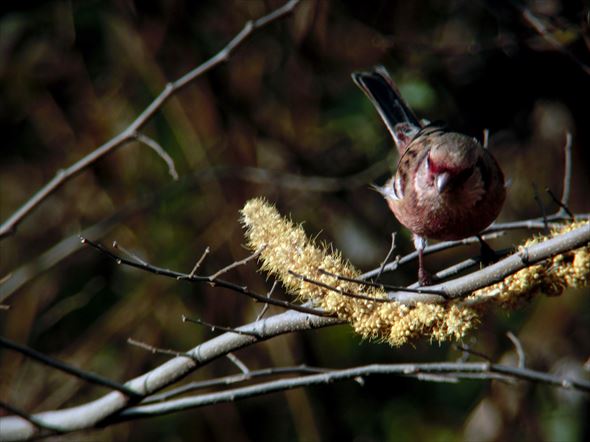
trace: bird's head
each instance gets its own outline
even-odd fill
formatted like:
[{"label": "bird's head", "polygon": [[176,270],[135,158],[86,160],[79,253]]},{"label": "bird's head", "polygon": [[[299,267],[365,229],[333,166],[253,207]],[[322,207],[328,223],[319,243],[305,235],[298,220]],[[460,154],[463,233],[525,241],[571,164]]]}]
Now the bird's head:
[{"label": "bird's head", "polygon": [[479,151],[481,147],[475,139],[456,133],[449,132],[440,137],[439,142],[432,146],[426,159],[426,167],[428,175],[428,182],[432,183],[438,193],[443,194],[461,186],[472,176],[479,158]]}]

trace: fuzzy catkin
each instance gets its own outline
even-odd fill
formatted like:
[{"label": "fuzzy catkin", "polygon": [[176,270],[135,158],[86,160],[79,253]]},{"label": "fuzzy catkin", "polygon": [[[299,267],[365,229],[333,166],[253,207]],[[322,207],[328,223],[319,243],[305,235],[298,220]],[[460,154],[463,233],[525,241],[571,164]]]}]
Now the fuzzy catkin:
[{"label": "fuzzy catkin", "polygon": [[[346,321],[363,337],[387,342],[394,346],[400,346],[415,338],[424,337],[441,342],[452,339],[460,341],[479,321],[479,312],[489,303],[499,303],[505,306],[514,307],[540,290],[555,294],[560,294],[564,287],[580,287],[590,284],[590,246],[557,256],[540,264],[525,268],[497,284],[479,290],[471,294],[468,299],[482,299],[487,301],[474,308],[463,305],[459,302],[436,304],[419,303],[409,306],[394,302],[381,302],[356,299],[340,293],[345,292],[378,299],[387,299],[387,293],[379,288],[368,287],[338,279],[321,271],[349,278],[359,278],[360,272],[344,259],[339,252],[325,244],[317,244],[307,237],[302,227],[280,216],[276,209],[264,200],[257,198],[247,202],[242,211],[242,222],[246,231],[247,246],[254,251],[259,251],[260,269],[281,280],[287,290],[301,301],[311,301],[313,305]],[[314,283],[304,281],[297,275],[302,275],[313,280],[331,286],[331,290]],[[551,235],[580,226],[567,225]],[[543,236],[528,241],[525,246],[541,241]]]}]

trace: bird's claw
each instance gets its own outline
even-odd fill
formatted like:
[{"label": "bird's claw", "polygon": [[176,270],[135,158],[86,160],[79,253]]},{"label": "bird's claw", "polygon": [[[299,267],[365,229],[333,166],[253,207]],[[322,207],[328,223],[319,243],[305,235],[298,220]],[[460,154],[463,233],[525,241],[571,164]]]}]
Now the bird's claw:
[{"label": "bird's claw", "polygon": [[418,273],[418,282],[420,286],[427,286],[432,285],[433,282],[433,278],[431,274],[425,269],[426,268],[420,267]]}]

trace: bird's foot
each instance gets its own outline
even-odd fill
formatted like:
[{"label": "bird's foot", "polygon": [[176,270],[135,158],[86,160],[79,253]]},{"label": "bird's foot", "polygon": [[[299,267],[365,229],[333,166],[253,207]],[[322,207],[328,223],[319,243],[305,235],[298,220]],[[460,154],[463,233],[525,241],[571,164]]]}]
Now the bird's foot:
[{"label": "bird's foot", "polygon": [[430,272],[427,271],[424,267],[420,267],[418,271],[418,282],[420,286],[427,286],[432,285],[433,281],[433,278]]}]

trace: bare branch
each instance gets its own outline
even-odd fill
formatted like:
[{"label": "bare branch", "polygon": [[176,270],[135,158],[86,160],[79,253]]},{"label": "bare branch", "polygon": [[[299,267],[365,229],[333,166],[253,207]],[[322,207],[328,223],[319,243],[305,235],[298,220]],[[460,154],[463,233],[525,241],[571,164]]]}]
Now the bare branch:
[{"label": "bare branch", "polygon": [[[337,318],[328,318],[292,311],[288,311],[242,327],[241,329],[259,334],[260,338],[232,333],[226,333],[201,344],[187,352],[192,358],[182,356],[174,358],[154,369],[128,382],[128,387],[145,395],[149,395],[181,379],[198,368],[230,352],[263,340],[282,334],[300,330],[311,330],[341,323]],[[38,413],[35,417],[41,419],[49,425],[56,425],[66,432],[77,431],[94,427],[98,423],[126,408],[129,404],[129,398],[117,392],[112,392],[96,400],[79,406],[65,409]],[[26,420],[16,416],[0,417],[3,439],[29,439],[38,434],[38,429]]]},{"label": "bare branch", "polygon": [[568,207],[571,189],[572,171],[572,136],[569,130],[566,134],[566,141],[564,147],[564,172],[562,190],[562,195],[559,200],[552,191],[548,187],[545,189],[552,199],[560,208],[555,215],[560,216],[567,214],[572,221],[575,217]]},{"label": "bare branch", "polygon": [[[411,293],[417,293],[421,294],[424,293],[436,295],[440,296],[445,297],[445,293],[439,290],[435,290],[428,287],[422,287],[412,288],[397,286],[392,285],[361,280],[361,279],[350,278],[340,275],[335,274],[327,271],[323,269],[317,269],[321,273],[335,278],[338,280],[349,282],[365,286],[375,287],[384,289],[403,291]],[[308,282],[312,283],[317,284],[318,282],[308,278]],[[374,299],[373,297],[368,299]]]},{"label": "bare branch", "polygon": [[[564,168],[563,187],[561,199],[560,200],[562,204],[562,208],[568,207],[570,196],[571,191],[572,171],[572,134],[568,131],[566,134],[566,139],[564,147],[564,156],[565,154]],[[572,218],[571,212],[568,211],[568,215]]]},{"label": "bare branch", "polygon": [[248,21],[242,30],[220,51],[212,57],[174,82],[168,83],[161,92],[126,129],[78,161],[68,167],[57,172],[55,176],[0,225],[0,240],[13,233],[21,222],[49,196],[62,186],[66,182],[109,153],[121,146],[136,138],[139,130],[144,127],[166,102],[169,98],[195,79],[222,63],[228,61],[231,53],[249,38],[255,31],[269,24],[290,14],[300,2],[300,0],[289,0],[287,3],[266,15],[254,21]]},{"label": "bare branch", "polygon": [[[506,277],[526,267],[564,252],[584,246],[590,242],[590,229],[587,224],[574,230],[556,236],[540,243],[531,245],[522,251],[513,254],[496,263],[475,272],[453,280],[427,287],[434,290],[443,290],[449,298],[454,299],[460,298],[476,290],[500,281]],[[411,304],[417,302],[426,302],[439,303],[443,300],[438,296],[425,294],[409,294],[400,292],[389,294],[400,302]],[[482,302],[482,300],[474,300],[470,301],[461,301],[466,305],[472,305]],[[523,251],[526,255],[526,259],[523,259]]]},{"label": "bare branch", "polygon": [[[482,233],[487,234],[501,232],[512,230],[527,229],[535,229],[533,230],[545,229],[545,221],[542,217],[525,220],[502,223],[494,223]],[[560,225],[559,221],[566,221],[571,219],[566,213],[561,214],[548,215],[546,218],[549,227],[556,227]],[[574,217],[578,220],[586,220],[590,219],[590,214],[585,213],[583,214],[575,214]]]},{"label": "bare branch", "polygon": [[[424,255],[429,255],[441,251],[453,248],[458,246],[474,244],[475,243],[479,243],[478,237],[471,237],[461,240],[440,242],[436,244],[427,246],[424,250]],[[414,251],[393,262],[386,265],[384,269],[385,272],[389,272],[394,271],[402,265],[403,265],[416,260],[418,256],[418,252]],[[486,231],[482,233],[483,239],[490,239],[503,235],[499,228],[498,231],[492,231],[490,232]],[[367,272],[360,276],[360,279],[366,280],[375,277],[379,272],[381,268],[378,268]],[[522,226],[518,228],[523,228]]]},{"label": "bare branch", "polygon": [[121,251],[136,262],[142,265],[148,265],[146,261],[145,261],[136,254],[128,250],[122,246],[116,241],[113,241],[112,246],[113,248]]},{"label": "bare branch", "polygon": [[141,402],[144,404],[163,401],[188,392],[207,388],[225,386],[243,382],[262,377],[267,377],[279,375],[309,373],[317,373],[329,371],[329,369],[300,365],[292,367],[273,367],[257,370],[248,371],[247,373],[240,373],[219,378],[209,379],[202,381],[192,382],[159,394],[151,395]]},{"label": "bare branch", "polygon": [[525,369],[490,363],[445,363],[401,364],[376,364],[339,370],[334,370],[323,373],[287,379],[283,379],[212,393],[172,400],[156,404],[132,406],[111,419],[115,422],[166,414],[224,402],[230,402],[290,389],[330,383],[374,375],[398,375],[412,377],[418,377],[422,380],[433,381],[441,381],[441,376],[448,375],[458,378],[472,379],[474,374],[481,374],[483,379],[497,379],[497,375],[501,375],[501,380],[508,378],[544,384],[586,393],[590,393],[590,382],[583,380],[572,380],[529,369]]},{"label": "bare branch", "polygon": [[564,212],[568,215],[571,220],[572,220],[576,219],[574,215],[566,205],[559,199],[556,196],[551,190],[549,187],[546,187],[545,190],[549,195],[555,204],[557,204],[560,208],[560,212]]},{"label": "bare branch", "polygon": [[[265,303],[259,314],[257,315],[256,320],[257,321],[258,321],[264,316],[267,311],[269,307],[269,303]],[[269,290],[267,294],[267,298],[270,298],[276,287],[279,281],[275,280],[270,290]]]},{"label": "bare branch", "polygon": [[211,247],[207,246],[204,251],[203,253],[191,271],[189,275],[190,278],[194,278],[198,269],[199,269],[201,265],[206,257],[210,252],[210,248]]},{"label": "bare branch", "polygon": [[261,336],[254,332],[249,331],[245,331],[229,327],[221,326],[209,323],[204,321],[197,318],[189,318],[182,314],[182,321],[196,324],[204,326],[210,328],[213,332],[217,330],[224,331],[224,332],[233,333],[241,335],[250,336],[257,338]]},{"label": "bare branch", "polygon": [[250,371],[246,365],[236,356],[232,353],[227,353],[226,356],[232,363],[238,367],[243,374],[247,374],[251,372]]},{"label": "bare branch", "polygon": [[4,337],[0,337],[0,346],[8,348],[22,354],[43,364],[57,369],[88,382],[121,392],[133,399],[138,399],[144,397],[129,387],[118,383],[88,371],[84,371],[58,360],[50,357],[29,347],[18,344]]},{"label": "bare branch", "polygon": [[90,246],[112,259],[119,265],[123,264],[129,266],[151,273],[180,280],[192,282],[206,282],[213,286],[225,288],[238,293],[243,294],[259,302],[269,303],[281,307],[319,316],[330,317],[331,315],[316,309],[280,300],[269,298],[265,296],[251,291],[246,287],[220,279],[211,280],[210,277],[202,276],[191,276],[187,274],[158,267],[148,264],[143,264],[119,256],[113,253],[100,244],[82,237],[81,242]]},{"label": "bare branch", "polygon": [[350,298],[364,300],[379,303],[385,303],[392,302],[392,300],[385,298],[378,298],[354,293],[347,291],[341,289],[322,282],[297,273],[290,270],[289,269],[288,273],[293,276],[305,282],[316,285],[323,288],[337,293],[343,296],[350,297]]},{"label": "bare branch", "polygon": [[140,341],[130,338],[128,338],[127,341],[128,344],[141,348],[150,352],[154,354],[161,354],[173,356],[178,357],[184,356],[185,357],[192,358],[192,356],[184,352],[181,352],[169,349],[165,349],[153,346],[144,342]]},{"label": "bare branch", "polygon": [[455,344],[456,347],[461,351],[469,355],[473,355],[483,359],[489,362],[492,362],[492,358],[485,354],[481,352],[477,351],[473,349],[468,346],[464,346],[459,344]]},{"label": "bare branch", "polygon": [[391,245],[389,250],[385,258],[381,264],[379,270],[379,271],[375,279],[375,281],[380,279],[382,275],[385,268],[385,266],[389,260],[396,246],[395,244],[396,232],[391,233]]},{"label": "bare branch", "polygon": [[214,281],[221,275],[239,266],[244,265],[253,260],[259,257],[260,253],[263,251],[264,247],[262,247],[249,256],[239,261],[236,261],[225,267],[213,274],[208,277],[210,281]]}]

